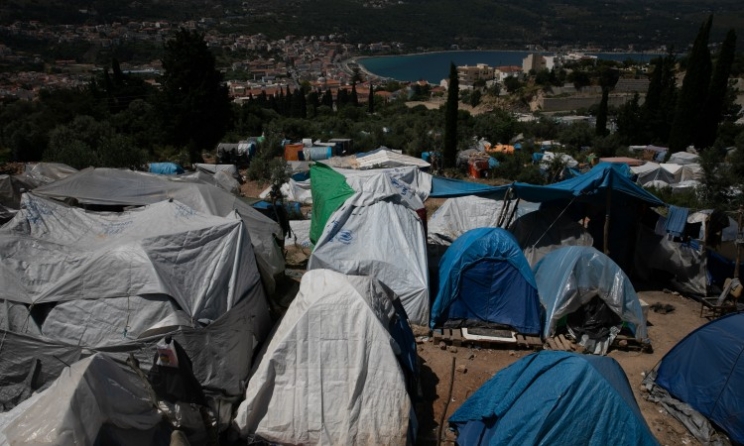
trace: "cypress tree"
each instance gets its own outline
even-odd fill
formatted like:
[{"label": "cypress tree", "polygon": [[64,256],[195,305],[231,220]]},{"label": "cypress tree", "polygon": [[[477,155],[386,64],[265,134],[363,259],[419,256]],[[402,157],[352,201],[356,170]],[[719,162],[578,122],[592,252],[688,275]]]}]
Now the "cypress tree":
[{"label": "cypress tree", "polygon": [[348,92],[343,88],[339,88],[337,92],[336,102],[336,106],[337,110],[339,110],[343,107],[348,104],[349,100]]},{"label": "cypress tree", "polygon": [[330,89],[327,89],[324,94],[321,100],[321,104],[328,107],[332,109],[333,105],[333,97],[331,92]]},{"label": "cypress tree", "polygon": [[368,113],[373,114],[374,112],[374,86],[370,83],[368,98]]},{"label": "cypress tree", "polygon": [[669,137],[669,147],[672,152],[682,151],[694,141],[694,135],[700,130],[700,122],[701,110],[707,96],[711,76],[712,66],[708,43],[712,20],[712,14],[706,22],[702,25],[693,45],[688,61],[686,72],[676,106],[676,111]]},{"label": "cypress tree", "polygon": [[732,28],[727,34],[720,51],[712,76],[707,98],[702,110],[700,117],[700,128],[696,135],[695,141],[695,145],[702,148],[712,146],[715,141],[719,122],[721,121],[723,113],[724,104],[728,88],[728,81],[735,56],[736,40],[737,37],[735,32]]},{"label": "cypress tree", "polygon": [[358,106],[358,97],[357,92],[355,87],[356,83],[353,83],[349,99],[349,102],[354,106]]},{"label": "cypress tree", "polygon": [[451,62],[448,87],[445,115],[444,149],[443,158],[444,167],[451,168],[456,166],[457,150],[457,127],[459,87],[457,71],[456,66]]}]

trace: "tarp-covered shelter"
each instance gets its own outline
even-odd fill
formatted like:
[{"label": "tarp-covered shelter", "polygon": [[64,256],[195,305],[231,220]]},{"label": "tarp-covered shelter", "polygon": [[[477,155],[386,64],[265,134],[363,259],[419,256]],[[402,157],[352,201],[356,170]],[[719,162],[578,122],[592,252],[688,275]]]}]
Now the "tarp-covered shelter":
[{"label": "tarp-covered shelter", "polygon": [[412,444],[415,430],[415,416],[406,378],[409,361],[400,357],[412,353],[415,358],[415,342],[412,334],[395,305],[396,295],[372,277],[345,275],[327,270],[313,270],[303,276],[299,291],[263,352],[246,390],[246,398],[239,407],[235,423],[244,437],[253,434],[272,443],[287,444],[356,444],[397,445]]},{"label": "tarp-covered shelter", "polygon": [[460,237],[449,247],[440,261],[438,293],[432,307],[430,327],[435,328],[451,323],[462,325],[471,325],[491,324],[510,327],[522,334],[540,334],[542,329],[538,291],[532,271],[516,241],[508,231],[500,228],[480,228],[469,231]]},{"label": "tarp-covered shelter", "polygon": [[35,189],[34,193],[41,196],[61,200],[71,199],[84,206],[119,208],[133,206],[141,206],[171,199],[178,201],[199,212],[224,217],[236,211],[244,221],[255,251],[264,282],[269,293],[273,292],[275,277],[284,271],[284,258],[276,240],[283,240],[284,234],[278,223],[263,215],[238,197],[214,185],[188,179],[180,179],[176,176],[164,176],[119,169],[101,168],[88,168],[54,183]]},{"label": "tarp-covered shelter", "polygon": [[713,431],[703,416],[728,435],[735,444],[744,444],[744,313],[734,313],[712,321],[689,334],[669,351],[644,382],[651,393],[651,399],[658,402],[683,423],[702,442],[707,444],[711,439]]},{"label": "tarp-covered shelter", "polygon": [[117,444],[125,446],[169,444],[170,433],[159,428],[162,417],[154,405],[149,384],[126,365],[121,364],[104,354],[96,354],[69,365],[47,389],[36,394],[9,412],[0,414],[0,446],[35,445],[45,444],[70,445]]},{"label": "tarp-covered shelter", "polygon": [[431,189],[429,197],[434,198],[451,198],[472,195],[497,199],[502,198],[508,187],[504,186],[490,186],[486,184],[471,182],[450,178],[434,176],[431,180]]},{"label": "tarp-covered shelter", "polygon": [[148,168],[150,173],[162,175],[176,175],[183,174],[185,171],[181,165],[171,162],[155,162],[148,164]]},{"label": "tarp-covered shelter", "polygon": [[422,325],[429,324],[429,282],[427,260],[426,239],[423,222],[414,209],[393,188],[384,193],[373,190],[369,192],[358,192],[344,202],[340,208],[330,216],[309,260],[308,269],[328,268],[346,274],[373,276],[392,289],[399,297],[411,322]]},{"label": "tarp-covered shelter", "polygon": [[196,171],[211,176],[213,183],[231,193],[237,194],[240,193],[240,187],[242,179],[235,164],[218,164],[196,163],[193,166]]},{"label": "tarp-covered shelter", "polygon": [[464,446],[479,445],[581,445],[658,446],[657,442],[647,425],[635,400],[628,379],[619,364],[612,358],[553,351],[545,351],[531,354],[499,372],[466,400],[448,420],[458,432],[457,444]]},{"label": "tarp-covered shelter", "polygon": [[505,210],[503,201],[470,195],[461,197],[447,199],[429,219],[427,227],[428,242],[434,244],[449,245],[460,236],[471,229],[490,227],[508,227],[512,220],[530,211],[529,207],[521,203],[515,210],[514,205]]},{"label": "tarp-covered shelter", "polygon": [[252,353],[269,331],[272,323],[251,243],[244,223],[234,211],[224,218],[201,213],[176,201],[165,201],[119,213],[95,213],[25,193],[22,210],[0,230],[0,335],[3,339],[3,359],[0,363],[0,405],[9,408],[58,375],[62,367],[90,355],[92,351],[107,351],[120,355],[134,354],[145,364],[151,360],[153,344],[166,333],[179,342],[192,360],[195,374],[203,386],[216,392],[218,398],[239,396],[251,365]]},{"label": "tarp-covered shelter", "polygon": [[566,215],[561,213],[561,209],[554,207],[547,207],[528,213],[516,219],[508,229],[513,234],[530,265],[533,266],[548,253],[564,246],[593,246],[593,239],[583,226]]},{"label": "tarp-covered shelter", "polygon": [[43,185],[51,183],[64,178],[77,172],[79,170],[65,164],[59,163],[40,162],[35,164],[26,164],[22,173],[15,175],[0,175],[0,204],[10,209],[18,209],[20,206],[21,196],[23,192],[32,190]]},{"label": "tarp-covered shelter", "polygon": [[634,240],[638,220],[648,207],[665,206],[662,201],[633,182],[627,174],[629,170],[628,166],[623,164],[600,163],[590,171],[579,176],[553,184],[542,186],[516,182],[510,186],[512,193],[523,200],[538,203],[553,202],[562,208],[568,208],[569,215],[576,219],[588,218],[587,229],[594,241],[594,247],[600,250],[605,250],[604,229],[609,216],[608,249],[610,257],[623,267],[628,267],[632,261],[633,244],[628,240]]},{"label": "tarp-covered shelter", "polygon": [[429,195],[431,188],[431,176],[415,167],[403,167],[382,169],[360,170],[332,168],[322,163],[317,163],[311,167],[311,187],[313,204],[312,215],[311,240],[317,242],[331,215],[349,198],[356,193],[363,193],[367,195],[396,195],[409,207],[418,212],[423,219],[425,211],[423,203]]},{"label": "tarp-covered shelter", "polygon": [[620,331],[619,325],[625,323],[639,341],[648,342],[646,322],[640,301],[629,279],[616,263],[602,253],[591,247],[577,246],[569,246],[550,252],[535,265],[534,272],[540,299],[545,310],[544,337],[555,335],[559,324],[565,316],[567,327],[572,331],[578,342],[594,353],[606,353],[608,346]]}]

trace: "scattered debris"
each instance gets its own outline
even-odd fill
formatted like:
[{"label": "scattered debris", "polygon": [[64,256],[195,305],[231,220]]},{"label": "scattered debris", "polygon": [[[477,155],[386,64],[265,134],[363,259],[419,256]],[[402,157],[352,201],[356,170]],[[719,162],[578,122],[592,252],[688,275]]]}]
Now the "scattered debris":
[{"label": "scattered debris", "polygon": [[663,304],[659,302],[657,302],[650,306],[650,307],[654,312],[662,314],[666,314],[674,311],[675,309],[674,305],[668,304]]}]

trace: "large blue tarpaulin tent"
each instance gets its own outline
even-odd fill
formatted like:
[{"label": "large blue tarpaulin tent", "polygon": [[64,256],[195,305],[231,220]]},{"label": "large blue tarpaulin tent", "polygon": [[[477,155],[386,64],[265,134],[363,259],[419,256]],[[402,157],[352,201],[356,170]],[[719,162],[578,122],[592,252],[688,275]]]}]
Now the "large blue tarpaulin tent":
[{"label": "large blue tarpaulin tent", "polygon": [[[588,217],[587,229],[594,240],[594,247],[605,252],[624,269],[628,270],[633,261],[633,242],[636,238],[637,222],[647,207],[665,206],[664,202],[635,183],[627,176],[627,165],[608,163],[600,163],[590,171],[582,175],[550,185],[542,186],[516,182],[510,186],[513,195],[523,200],[538,203],[551,202],[561,204],[568,209],[568,214],[577,219]],[[605,234],[605,221],[610,220],[609,231]]]},{"label": "large blue tarpaulin tent", "polygon": [[440,279],[439,290],[432,309],[430,323],[432,328],[440,326],[447,320],[478,321],[509,326],[524,334],[539,334],[541,330],[540,305],[533,273],[514,237],[506,230],[499,228],[477,228],[467,232],[455,240],[445,253],[440,263],[439,275]]},{"label": "large blue tarpaulin tent", "polygon": [[612,358],[553,351],[545,351],[529,355],[501,371],[474,393],[448,420],[458,431],[457,444],[464,445],[659,445],[646,424],[634,397],[627,378],[618,363]]},{"label": "large blue tarpaulin tent", "polygon": [[449,198],[473,195],[497,199],[502,198],[507,190],[509,186],[490,186],[486,184],[465,181],[456,179],[434,176],[432,179],[432,185],[429,197],[434,198]]},{"label": "large blue tarpaulin tent", "polygon": [[744,313],[735,313],[715,320],[693,331],[664,356],[657,370],[655,384],[668,391],[673,397],[686,403],[717,425],[736,443],[744,444]]}]

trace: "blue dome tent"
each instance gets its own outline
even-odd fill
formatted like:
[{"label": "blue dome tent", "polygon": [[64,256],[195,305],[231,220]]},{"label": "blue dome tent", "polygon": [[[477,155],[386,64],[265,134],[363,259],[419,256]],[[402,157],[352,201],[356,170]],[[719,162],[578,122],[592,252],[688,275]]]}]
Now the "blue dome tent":
[{"label": "blue dome tent", "polygon": [[534,277],[525,257],[513,236],[506,230],[499,228],[477,228],[467,232],[455,240],[445,253],[440,263],[439,273],[440,287],[431,312],[430,325],[432,329],[450,321],[460,321],[466,324],[473,321],[509,326],[523,334],[539,334],[541,330],[540,304]]},{"label": "blue dome tent", "polygon": [[[697,438],[704,442],[709,441],[709,426],[702,426],[689,412],[689,406],[710,420],[728,435],[733,442],[744,445],[744,313],[734,313],[715,320],[697,329],[684,338],[665,355],[655,371],[649,374],[649,379],[655,382],[649,386],[654,400],[660,400],[669,411],[687,426]],[[685,404],[687,410],[680,411],[674,410],[680,401]],[[653,384],[665,390],[669,395],[658,394]],[[678,401],[670,400],[670,396]]]},{"label": "blue dome tent", "polygon": [[470,397],[448,420],[458,432],[457,444],[464,445],[659,445],[647,426],[635,400],[627,378],[619,364],[612,358],[553,351],[545,351],[529,355],[499,372]]}]

